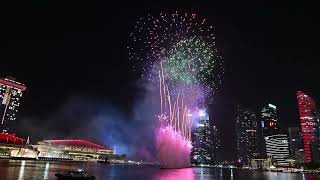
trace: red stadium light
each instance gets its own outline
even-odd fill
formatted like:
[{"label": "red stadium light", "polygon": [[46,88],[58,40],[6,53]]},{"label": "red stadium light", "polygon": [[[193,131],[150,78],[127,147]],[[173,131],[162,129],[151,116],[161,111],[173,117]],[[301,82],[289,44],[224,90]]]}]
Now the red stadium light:
[{"label": "red stadium light", "polygon": [[101,145],[97,144],[84,140],[50,140],[48,141],[52,143],[51,144],[55,145],[64,146],[70,146],[81,147],[92,148],[101,149],[105,149],[107,148]]},{"label": "red stadium light", "polygon": [[0,133],[0,143],[8,144],[23,145],[25,144],[25,139],[20,138],[10,134],[6,133]]}]

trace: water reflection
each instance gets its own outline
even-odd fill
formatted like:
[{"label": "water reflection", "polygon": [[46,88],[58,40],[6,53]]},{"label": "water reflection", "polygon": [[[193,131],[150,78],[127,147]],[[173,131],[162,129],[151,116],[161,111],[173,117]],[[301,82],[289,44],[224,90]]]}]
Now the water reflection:
[{"label": "water reflection", "polygon": [[205,180],[209,179],[218,180],[276,180],[278,179],[283,180],[311,180],[320,179],[320,176],[318,176],[307,174],[281,173],[273,172],[230,169],[206,168],[173,169],[161,169],[157,167],[143,166],[110,165],[94,163],[66,162],[59,162],[53,161],[49,162],[41,161],[33,161],[25,160],[27,161],[9,160],[0,160],[0,179],[22,179],[56,179],[55,174],[64,172],[68,170],[72,170],[82,168],[86,170],[88,174],[96,176],[96,179],[117,180],[150,180],[148,179],[157,180]]},{"label": "water reflection", "polygon": [[46,162],[45,168],[43,176],[43,179],[47,180],[48,179],[49,167],[50,166],[49,162]]},{"label": "water reflection", "polygon": [[18,180],[23,180],[24,178],[24,172],[25,164],[25,160],[22,160],[21,162],[21,166],[20,167]]},{"label": "water reflection", "polygon": [[233,176],[234,178],[233,173],[233,169],[230,169],[230,179],[233,180],[234,179]]},{"label": "water reflection", "polygon": [[154,180],[175,180],[179,179],[188,180],[193,180],[195,179],[193,169],[191,168],[188,168],[184,169],[164,169],[159,172],[161,173],[159,173],[155,176]]}]

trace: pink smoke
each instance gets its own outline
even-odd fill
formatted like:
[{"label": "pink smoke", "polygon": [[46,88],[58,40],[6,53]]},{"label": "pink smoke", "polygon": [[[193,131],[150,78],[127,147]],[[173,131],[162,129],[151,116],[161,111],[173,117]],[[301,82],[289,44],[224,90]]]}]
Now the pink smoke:
[{"label": "pink smoke", "polygon": [[156,145],[158,153],[158,159],[160,163],[163,167],[169,168],[173,168],[190,167],[191,163],[190,162],[190,155],[192,146],[190,141],[185,139],[180,133],[176,131],[171,127],[167,127],[162,127],[156,130]]}]

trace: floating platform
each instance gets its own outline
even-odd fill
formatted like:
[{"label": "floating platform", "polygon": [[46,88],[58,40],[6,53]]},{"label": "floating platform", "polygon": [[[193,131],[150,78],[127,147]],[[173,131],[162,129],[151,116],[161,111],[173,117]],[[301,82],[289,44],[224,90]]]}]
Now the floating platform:
[{"label": "floating platform", "polygon": [[32,157],[11,157],[12,160],[38,160],[36,158]]},{"label": "floating platform", "polygon": [[43,161],[73,161],[73,159],[71,158],[58,158],[44,157],[38,157],[38,160]]}]

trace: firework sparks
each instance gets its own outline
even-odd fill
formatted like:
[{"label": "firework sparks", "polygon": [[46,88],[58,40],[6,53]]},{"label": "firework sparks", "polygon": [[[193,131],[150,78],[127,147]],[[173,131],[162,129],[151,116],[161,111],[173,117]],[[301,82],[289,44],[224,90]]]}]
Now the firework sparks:
[{"label": "firework sparks", "polygon": [[[138,20],[133,31],[130,35],[131,40],[128,46],[129,52],[129,58],[132,62],[134,71],[138,71],[138,73],[146,74],[149,76],[149,80],[156,81],[158,77],[157,73],[159,69],[159,61],[165,62],[165,73],[168,77],[165,78],[190,84],[196,83],[199,84],[205,82],[208,91],[213,92],[221,83],[221,75],[223,74],[222,59],[215,46],[213,30],[213,26],[208,25],[207,20],[195,14],[177,12],[172,13],[162,13],[158,16],[151,16],[150,14],[145,17]],[[170,86],[178,83],[167,83]]]},{"label": "firework sparks", "polygon": [[[160,96],[160,102],[161,114],[159,117],[163,127],[171,127],[175,131],[181,135],[186,141],[190,141],[191,139],[191,131],[192,123],[191,116],[187,116],[187,113],[190,113],[190,110],[186,104],[184,104],[184,95],[179,95],[175,98],[170,95],[170,92],[168,87],[166,84],[166,80],[164,76],[162,62],[160,64],[161,69],[159,72],[159,78],[160,86],[159,84],[160,90],[159,88]],[[162,100],[164,99],[168,99],[166,101]]]}]

